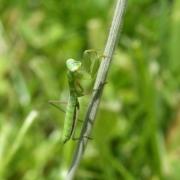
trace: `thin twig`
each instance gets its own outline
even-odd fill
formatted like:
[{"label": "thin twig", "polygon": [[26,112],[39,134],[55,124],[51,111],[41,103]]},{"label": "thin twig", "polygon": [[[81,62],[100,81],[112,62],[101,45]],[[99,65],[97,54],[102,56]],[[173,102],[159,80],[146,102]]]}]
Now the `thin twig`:
[{"label": "thin twig", "polygon": [[96,115],[99,105],[104,84],[106,83],[106,79],[111,62],[115,47],[116,44],[120,33],[120,29],[122,25],[123,20],[123,16],[125,9],[125,5],[127,0],[117,0],[117,2],[112,22],[109,34],[105,48],[100,66],[98,72],[96,80],[94,86],[95,91],[93,91],[92,97],[89,104],[87,112],[85,117],[85,121],[83,126],[79,142],[75,151],[72,163],[67,175],[66,180],[70,180],[74,179],[74,176],[76,171],[78,167],[83,154],[88,140],[87,136],[88,137],[90,136],[95,119]]}]

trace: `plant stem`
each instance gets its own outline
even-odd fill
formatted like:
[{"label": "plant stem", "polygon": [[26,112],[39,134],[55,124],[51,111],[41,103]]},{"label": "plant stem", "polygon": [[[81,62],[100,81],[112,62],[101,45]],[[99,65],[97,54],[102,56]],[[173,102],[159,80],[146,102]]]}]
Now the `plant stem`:
[{"label": "plant stem", "polygon": [[81,132],[80,139],[74,154],[73,160],[67,175],[66,180],[70,180],[74,179],[74,176],[84,152],[87,142],[92,130],[92,127],[94,123],[96,115],[99,105],[103,89],[104,84],[106,83],[106,79],[111,62],[115,47],[120,33],[120,29],[122,25],[123,20],[123,16],[125,9],[126,1],[128,0],[117,0],[117,4],[116,5],[112,22],[109,34],[105,48],[103,55],[104,55],[101,62],[97,75],[96,80],[94,86],[94,90],[92,94],[92,98],[91,98],[85,118],[84,124]]}]

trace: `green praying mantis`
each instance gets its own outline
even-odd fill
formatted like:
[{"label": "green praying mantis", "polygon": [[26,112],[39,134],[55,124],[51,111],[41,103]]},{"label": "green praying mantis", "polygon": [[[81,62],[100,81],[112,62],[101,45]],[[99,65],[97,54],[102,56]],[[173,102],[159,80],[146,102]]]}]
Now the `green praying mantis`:
[{"label": "green praying mantis", "polygon": [[[76,60],[72,59],[68,59],[66,62],[67,74],[68,83],[69,87],[69,96],[66,109],[65,114],[64,126],[62,134],[62,142],[65,143],[69,140],[72,139],[76,139],[72,137],[74,133],[76,128],[76,123],[78,119],[78,112],[80,108],[79,98],[85,95],[85,93],[84,89],[81,84],[80,80],[87,74],[89,74],[92,79],[96,74],[100,61],[99,61],[101,56],[99,56],[95,50],[86,50],[85,52],[84,50],[84,55],[81,61]],[[51,104],[57,107],[53,102],[54,101],[50,101]]]}]

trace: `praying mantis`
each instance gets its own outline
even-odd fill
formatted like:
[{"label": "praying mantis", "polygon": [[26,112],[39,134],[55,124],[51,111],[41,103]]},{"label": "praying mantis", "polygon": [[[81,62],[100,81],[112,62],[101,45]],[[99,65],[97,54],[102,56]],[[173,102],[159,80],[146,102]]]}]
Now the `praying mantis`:
[{"label": "praying mantis", "polygon": [[[64,126],[62,134],[62,142],[65,143],[71,139],[73,139],[73,135],[75,131],[76,127],[76,123],[78,119],[78,112],[80,108],[79,98],[85,95],[85,93],[84,89],[81,84],[80,80],[85,74],[89,74],[92,79],[95,75],[99,66],[99,61],[101,56],[99,56],[95,50],[85,50],[84,53],[83,59],[80,61],[72,59],[71,58],[66,61],[67,75],[68,82],[69,88],[69,96],[66,109],[65,114]],[[54,105],[53,101],[50,101],[51,104]]]}]

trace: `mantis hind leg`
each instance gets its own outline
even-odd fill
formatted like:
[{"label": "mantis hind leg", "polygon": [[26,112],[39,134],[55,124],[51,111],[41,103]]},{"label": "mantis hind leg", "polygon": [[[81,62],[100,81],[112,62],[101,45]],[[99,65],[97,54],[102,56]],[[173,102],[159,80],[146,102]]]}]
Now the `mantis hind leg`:
[{"label": "mantis hind leg", "polygon": [[101,83],[99,87],[100,88],[94,89],[93,90],[93,91],[97,91],[103,88],[104,86],[105,85],[109,82],[104,81],[106,82]]},{"label": "mantis hind leg", "polygon": [[[77,137],[79,138],[73,136],[72,139],[72,140],[77,141],[81,139],[81,137]],[[89,140],[93,140],[93,138],[88,136],[83,136],[83,138],[87,138]]]}]

